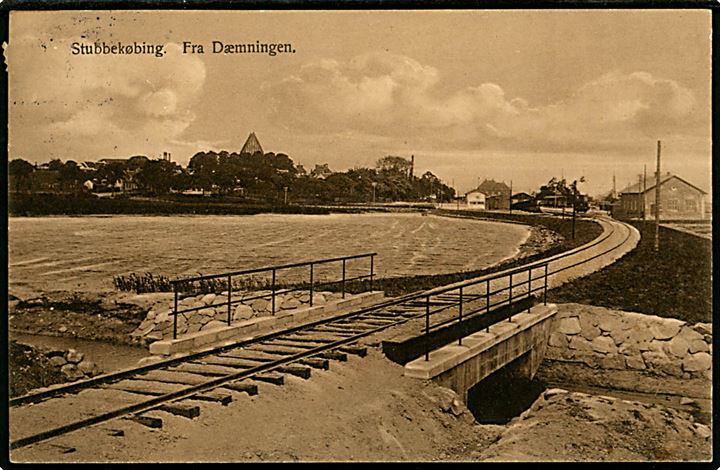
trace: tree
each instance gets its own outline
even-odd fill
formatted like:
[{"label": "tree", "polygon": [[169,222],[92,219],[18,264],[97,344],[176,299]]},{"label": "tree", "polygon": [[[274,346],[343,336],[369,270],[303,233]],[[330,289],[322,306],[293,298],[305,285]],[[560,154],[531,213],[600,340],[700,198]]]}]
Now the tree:
[{"label": "tree", "polygon": [[48,169],[52,171],[58,171],[62,169],[64,164],[63,163],[60,159],[52,159],[48,164]]},{"label": "tree", "polygon": [[146,191],[157,195],[168,193],[173,184],[174,178],[179,169],[179,165],[175,163],[165,160],[148,160],[138,171],[135,177],[140,187]]},{"label": "tree", "polygon": [[70,160],[65,162],[59,170],[59,177],[61,185],[66,189],[73,191],[78,190],[85,178],[83,172],[79,168],[76,162]]},{"label": "tree", "polygon": [[388,172],[400,173],[409,176],[410,171],[412,167],[412,162],[404,158],[397,156],[393,156],[389,155],[380,159],[376,163],[376,167],[379,171]]},{"label": "tree", "polygon": [[214,152],[199,152],[192,157],[188,165],[188,169],[190,170],[192,177],[194,186],[204,190],[211,190],[215,179],[215,174],[219,169],[219,156]]},{"label": "tree", "polygon": [[24,187],[29,190],[30,186],[30,176],[35,170],[34,166],[30,163],[22,159],[14,159],[8,163],[8,173],[9,179],[15,187],[15,191],[18,192]]},{"label": "tree", "polygon": [[124,178],[127,170],[125,162],[121,161],[112,161],[102,165],[96,170],[96,177],[103,185],[112,186]]}]

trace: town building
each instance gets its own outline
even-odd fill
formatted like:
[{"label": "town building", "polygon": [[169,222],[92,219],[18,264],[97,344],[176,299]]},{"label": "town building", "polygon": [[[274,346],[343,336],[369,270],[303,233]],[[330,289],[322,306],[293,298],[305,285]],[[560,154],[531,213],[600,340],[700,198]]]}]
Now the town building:
[{"label": "town building", "polygon": [[480,209],[479,204],[480,197],[479,193],[483,194],[483,209],[490,210],[508,210],[510,206],[510,199],[511,189],[503,182],[498,182],[486,179],[476,188],[465,194],[469,205],[471,199],[475,200],[476,208]]},{"label": "town building", "polygon": [[329,164],[325,163],[326,164],[315,164],[314,170],[311,170],[310,175],[313,178],[324,180],[328,177],[333,174],[332,170],[329,168]]},{"label": "town building", "polygon": [[471,191],[467,193],[465,198],[468,206],[471,209],[486,210],[486,196],[483,192],[476,190]]},{"label": "town building", "polygon": [[518,209],[523,210],[531,208],[535,205],[535,198],[531,195],[525,192],[520,192],[512,195],[511,201],[513,209]]},{"label": "town building", "polygon": [[[660,220],[702,219],[706,217],[705,204],[706,192],[680,177],[668,172],[660,178]],[[621,218],[643,218],[650,219],[655,217],[655,196],[656,180],[654,175],[647,180],[645,185],[638,183],[631,185],[619,192],[619,204],[613,207],[613,216]]]}]

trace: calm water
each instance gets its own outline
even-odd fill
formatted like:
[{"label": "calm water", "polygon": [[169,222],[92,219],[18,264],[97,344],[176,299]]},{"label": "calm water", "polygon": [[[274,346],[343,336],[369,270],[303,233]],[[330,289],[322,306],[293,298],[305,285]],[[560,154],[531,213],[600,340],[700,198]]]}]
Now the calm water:
[{"label": "calm water", "polygon": [[[140,216],[9,218],[9,286],[23,291],[62,290],[96,291],[112,289],[112,276],[121,274],[149,272],[174,277],[200,273],[207,274],[376,251],[375,272],[381,277],[452,272],[483,268],[514,255],[529,233],[524,226],[410,214],[339,214],[331,215],[179,216]],[[354,269],[366,270],[370,264],[364,261]]]},{"label": "calm water", "polygon": [[111,344],[100,341],[86,340],[74,338],[57,337],[38,335],[11,333],[8,338],[17,342],[34,346],[50,347],[62,350],[73,349],[83,353],[86,359],[96,363],[104,372],[109,372],[135,366],[139,360],[149,355],[148,350],[137,347]]}]

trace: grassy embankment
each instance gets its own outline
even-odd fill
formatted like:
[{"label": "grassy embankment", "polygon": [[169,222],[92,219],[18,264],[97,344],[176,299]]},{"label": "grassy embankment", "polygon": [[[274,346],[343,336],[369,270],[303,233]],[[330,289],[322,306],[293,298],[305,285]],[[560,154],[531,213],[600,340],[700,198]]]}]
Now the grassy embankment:
[{"label": "grassy embankment", "polygon": [[660,228],[660,251],[656,254],[654,250],[654,225],[650,222],[632,222],[640,232],[641,238],[638,247],[615,263],[593,274],[580,278],[548,292],[548,300],[559,303],[574,302],[680,319],[690,322],[712,322],[712,296],[711,273],[712,241],[663,227]]},{"label": "grassy embankment", "polygon": [[266,203],[230,197],[172,196],[157,198],[120,196],[111,198],[100,198],[90,195],[50,194],[34,194],[12,193],[8,201],[8,211],[10,216],[84,215],[109,215],[113,214],[134,215],[178,215],[187,214],[210,215],[253,215],[263,213],[298,214],[328,214],[332,212],[340,212],[351,213],[373,211],[388,211],[382,208],[342,207],[335,208],[299,205],[289,205]]}]

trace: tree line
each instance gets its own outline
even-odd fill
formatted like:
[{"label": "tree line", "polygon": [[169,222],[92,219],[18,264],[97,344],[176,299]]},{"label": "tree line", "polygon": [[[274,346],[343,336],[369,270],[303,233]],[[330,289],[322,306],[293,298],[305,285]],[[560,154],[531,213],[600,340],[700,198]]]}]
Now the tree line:
[{"label": "tree line", "polygon": [[[10,190],[18,192],[38,192],[52,187],[52,191],[67,193],[117,191],[129,188],[140,195],[159,196],[196,190],[206,194],[236,197],[254,201],[304,203],[419,201],[432,200],[442,202],[451,201],[456,192],[429,171],[419,177],[412,175],[412,165],[409,160],[395,156],[387,156],[378,160],[375,168],[355,168],[340,172],[331,171],[327,165],[317,165],[310,173],[284,153],[238,153],[208,151],[195,153],[187,167],[162,159],[155,160],[142,156],[107,161],[83,168],[74,161],[53,160],[42,169],[22,159],[15,159],[9,162],[8,170]],[[40,182],[39,173],[52,174],[52,185]]]}]

